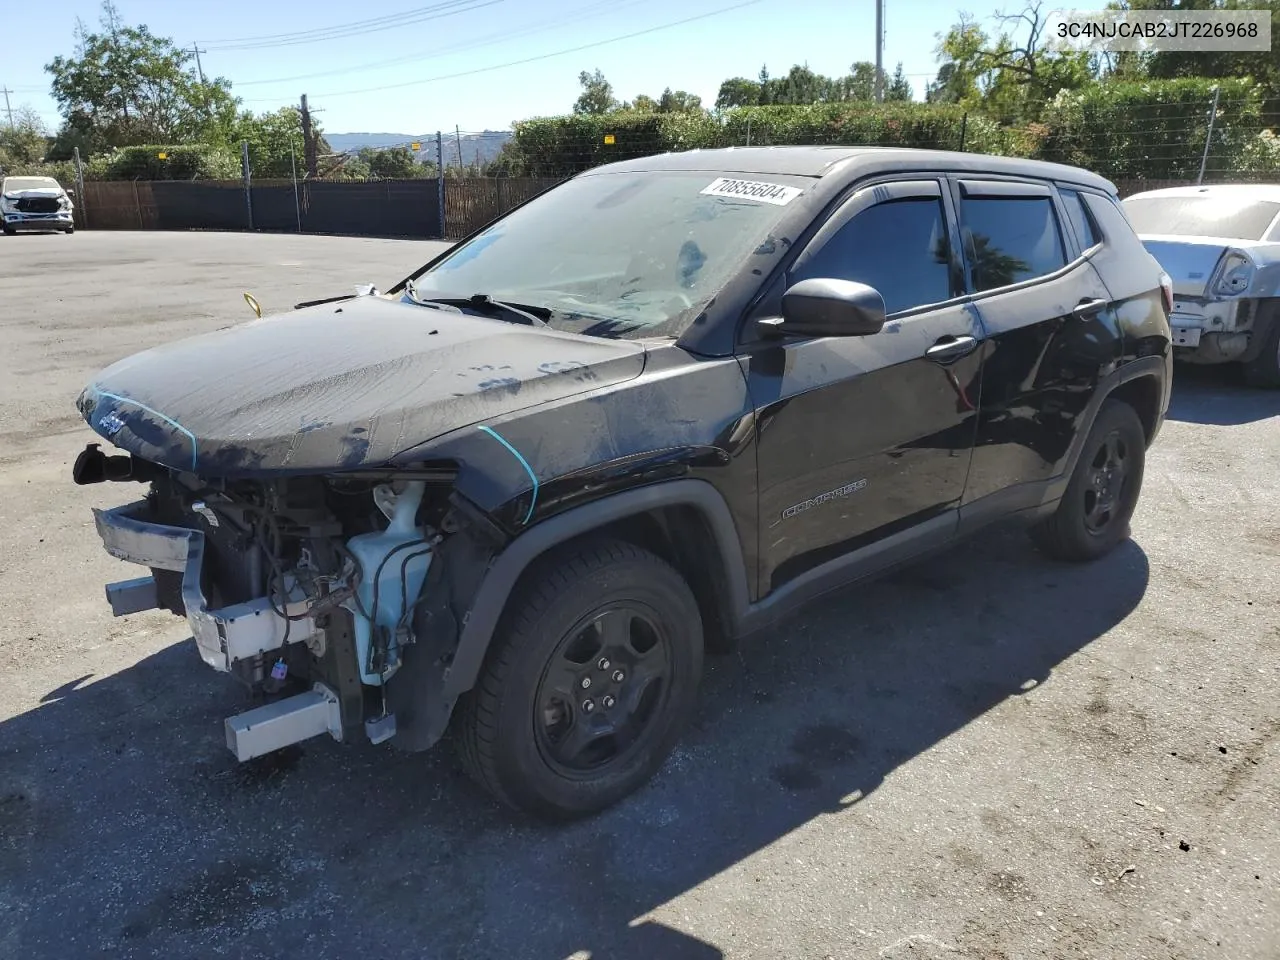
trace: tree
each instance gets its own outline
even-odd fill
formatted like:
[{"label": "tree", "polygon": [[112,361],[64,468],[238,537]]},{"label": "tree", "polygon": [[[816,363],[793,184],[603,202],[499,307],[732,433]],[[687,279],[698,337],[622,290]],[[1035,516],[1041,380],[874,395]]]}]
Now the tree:
[{"label": "tree", "polygon": [[926,101],[937,103],[957,103],[975,107],[982,99],[981,82],[988,73],[984,52],[989,40],[988,36],[973,20],[969,14],[961,13],[959,22],[952,26],[945,35],[939,35],[935,54],[940,66],[935,81],[926,88]]},{"label": "tree", "polygon": [[910,102],[913,98],[913,90],[903,71],[903,65],[900,61],[896,66],[894,73],[886,85],[884,93],[885,102]]},{"label": "tree", "polygon": [[716,109],[727,109],[743,106],[753,106],[760,103],[761,83],[742,77],[726,79],[720,86],[715,103]]},{"label": "tree", "polygon": [[668,86],[658,100],[658,112],[667,113],[695,113],[701,111],[701,97],[681,90],[673,91]]},{"label": "tree", "polygon": [[583,89],[574,105],[573,112],[577,114],[599,115],[608,113],[618,108],[620,103],[614,97],[613,89],[600,70],[596,69],[593,74],[583,70],[579,75],[579,82]]},{"label": "tree", "polygon": [[1051,42],[1045,38],[1046,17],[1042,13],[1042,0],[1030,0],[1019,13],[996,13],[1002,31],[993,39],[966,14],[940,39],[936,52],[940,65],[936,80],[926,88],[926,99],[931,102],[956,103],[969,107],[980,107],[999,116],[1017,120],[1038,119],[1046,104],[1062,89],[1077,89],[1095,80],[1098,66],[1087,52]]},{"label": "tree", "polygon": [[51,140],[46,127],[38,114],[30,107],[21,107],[15,111],[11,125],[0,126],[0,168],[6,169],[20,165],[25,166],[42,162],[49,151]]},{"label": "tree", "polygon": [[[270,178],[290,178],[295,169],[301,177],[304,172],[304,145],[300,109],[290,106],[271,112],[256,115],[246,111],[240,114],[232,128],[227,142],[233,145],[245,140],[249,145],[251,170],[254,176]],[[331,150],[313,114],[312,122],[313,132],[317,139],[317,153],[328,154]]]},{"label": "tree", "polygon": [[875,88],[875,68],[873,63],[861,61],[851,65],[849,75],[840,81],[837,99],[845,101],[873,101]]},{"label": "tree", "polygon": [[[1141,54],[1129,52],[1114,55],[1114,72],[1126,78],[1174,79],[1184,77],[1238,78],[1251,77],[1265,87],[1265,113],[1272,117],[1280,108],[1280,45],[1273,41],[1271,50],[1263,52],[1199,51],[1164,50]],[[1280,36],[1280,0],[1136,0],[1108,3],[1108,9],[1139,10],[1229,10],[1252,9],[1270,11],[1272,38]]]},{"label": "tree", "polygon": [[423,177],[426,171],[422,165],[418,163],[414,153],[406,147],[401,146],[382,149],[368,148],[361,149],[358,153],[358,159],[367,166],[371,177],[379,179],[413,179]]},{"label": "tree", "polygon": [[659,111],[659,103],[651,97],[641,94],[636,97],[632,102],[623,105],[623,109],[629,109],[637,112],[650,113],[655,113]]},{"label": "tree", "polygon": [[67,124],[88,137],[93,149],[144,143],[224,142],[236,119],[236,100],[230,93],[230,83],[221,77],[203,82],[189,66],[194,55],[176,47],[171,39],[154,36],[144,24],[134,27],[123,24],[111,0],[104,0],[100,32],[88,33],[81,25],[77,29],[77,50],[72,57],[57,56],[44,68],[52,77],[52,93]]},{"label": "tree", "polygon": [[[835,78],[816,73],[806,66],[794,65],[784,77],[770,77],[767,67],[762,69],[757,82],[740,77],[726,79],[720,86],[715,105],[719,109],[768,104],[796,105],[839,102],[871,102],[875,97],[875,67],[871,62],[860,61],[851,65],[849,75]],[[912,92],[899,64],[892,82],[886,85],[885,100],[911,100]]]}]

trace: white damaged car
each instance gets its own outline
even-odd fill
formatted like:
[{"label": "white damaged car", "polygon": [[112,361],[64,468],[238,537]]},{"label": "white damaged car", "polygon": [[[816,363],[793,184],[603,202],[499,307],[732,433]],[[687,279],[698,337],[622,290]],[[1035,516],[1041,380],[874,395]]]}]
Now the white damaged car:
[{"label": "white damaged car", "polygon": [[1254,184],[1246,185],[1191,186],[1149,191],[1131,195],[1121,205],[1146,247],[1173,280],[1174,306],[1170,318],[1176,359],[1199,364],[1242,363],[1246,380],[1252,386],[1280,388],[1280,185]]},{"label": "white damaged car", "polygon": [[70,234],[74,232],[74,206],[70,195],[54,178],[39,176],[9,176],[0,181],[0,215],[3,219],[3,233],[10,236],[20,230],[56,230]]}]

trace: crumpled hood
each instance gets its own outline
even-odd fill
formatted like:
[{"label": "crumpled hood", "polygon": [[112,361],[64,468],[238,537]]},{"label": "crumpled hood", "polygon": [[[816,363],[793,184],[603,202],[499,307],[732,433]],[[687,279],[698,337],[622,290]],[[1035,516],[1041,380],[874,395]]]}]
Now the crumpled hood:
[{"label": "crumpled hood", "polygon": [[453,430],[518,410],[637,377],[644,367],[645,349],[636,342],[590,338],[373,297],[362,297],[250,322],[144,351],[108,367],[82,392],[77,405],[91,427],[118,447],[162,465],[213,476],[351,468],[382,463],[401,452]]},{"label": "crumpled hood", "polygon": [[46,188],[33,188],[22,190],[10,190],[3,193],[3,198],[15,200],[26,198],[48,198],[57,199],[65,195],[64,189]]}]

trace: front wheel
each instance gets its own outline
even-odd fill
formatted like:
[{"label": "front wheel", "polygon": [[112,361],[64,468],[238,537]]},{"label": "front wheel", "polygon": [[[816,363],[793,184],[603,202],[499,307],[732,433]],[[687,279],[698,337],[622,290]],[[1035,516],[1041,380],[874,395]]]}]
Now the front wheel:
[{"label": "front wheel", "polygon": [[1258,355],[1243,365],[1245,382],[1248,386],[1264,388],[1280,388],[1280,315],[1273,314],[1273,319],[1266,339]]},{"label": "front wheel", "polygon": [[1065,492],[1054,513],[1031,529],[1033,540],[1044,553],[1056,559],[1070,561],[1088,561],[1100,558],[1129,536],[1129,522],[1139,499],[1145,464],[1146,438],[1142,424],[1134,408],[1122,401],[1107,399],[1103,404],[1088,435]]},{"label": "front wheel", "polygon": [[633,792],[653,776],[671,751],[694,711],[703,658],[702,624],[697,603],[684,579],[661,558],[627,542],[609,540],[579,545],[538,561],[538,571],[520,589],[503,617],[475,689],[460,701],[455,727],[461,760],[472,776],[495,797],[515,809],[547,819],[565,820],[597,813]]}]

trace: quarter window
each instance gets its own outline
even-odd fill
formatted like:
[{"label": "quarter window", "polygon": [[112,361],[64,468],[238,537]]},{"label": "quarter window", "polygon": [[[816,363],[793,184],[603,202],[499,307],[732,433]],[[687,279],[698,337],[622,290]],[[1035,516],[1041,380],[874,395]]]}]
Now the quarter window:
[{"label": "quarter window", "polygon": [[1002,197],[971,197],[962,200],[961,213],[966,235],[971,245],[968,253],[972,259],[974,286],[977,291],[994,289],[1052,273],[1065,265],[1065,253],[1050,197]]},{"label": "quarter window", "polygon": [[1092,219],[1079,193],[1072,190],[1060,190],[1060,194],[1081,246],[1081,250],[1087,250],[1101,241],[1093,225]]},{"label": "quarter window", "polygon": [[948,236],[942,205],[939,198],[906,198],[882,202],[859,212],[836,232],[813,257],[791,276],[791,282],[818,277],[856,281],[873,287],[881,293],[888,313],[893,314],[926,304],[942,302],[951,297]]}]

